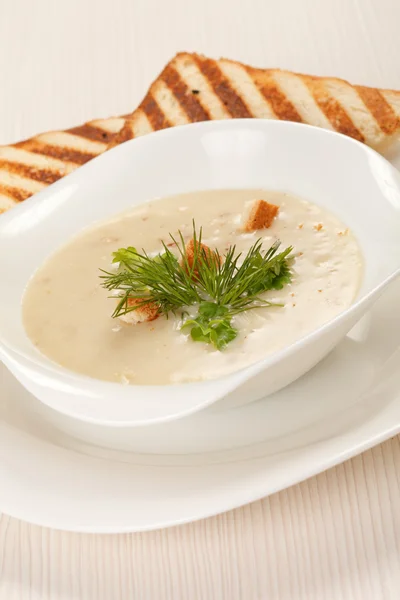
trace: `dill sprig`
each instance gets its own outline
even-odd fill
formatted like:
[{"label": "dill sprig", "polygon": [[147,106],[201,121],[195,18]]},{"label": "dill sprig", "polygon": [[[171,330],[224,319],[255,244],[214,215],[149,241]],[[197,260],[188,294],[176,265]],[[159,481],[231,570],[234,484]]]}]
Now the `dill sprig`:
[{"label": "dill sprig", "polygon": [[[113,263],[120,263],[116,272],[102,271],[102,286],[108,290],[117,292],[118,303],[112,315],[117,317],[150,303],[156,305],[160,314],[167,315],[192,305],[198,305],[197,318],[188,318],[183,322],[182,329],[190,329],[192,339],[213,344],[218,349],[222,349],[237,336],[238,332],[232,325],[233,317],[242,312],[259,307],[277,306],[259,296],[268,290],[279,289],[291,281],[292,246],[279,253],[280,241],[275,242],[266,252],[262,247],[262,240],[257,240],[245,255],[237,251],[235,245],[231,246],[223,256],[216,250],[206,250],[202,244],[202,228],[197,236],[195,224],[193,224],[193,256],[188,255],[184,237],[179,230],[177,238],[170,234],[171,239],[177,250],[177,257],[163,241],[163,251],[155,256],[149,256],[143,249],[140,253],[134,247],[122,248],[113,254]],[[131,298],[137,301],[134,306],[128,304]]]},{"label": "dill sprig", "polygon": [[[114,317],[118,317],[149,303],[155,303],[159,308],[159,312],[166,315],[170,312],[174,312],[182,306],[188,306],[200,302],[201,298],[197,290],[192,284],[189,273],[182,268],[177,258],[164,243],[164,252],[154,257],[150,257],[144,250],[140,254],[134,247],[122,248],[113,254],[113,262],[121,264],[116,273],[102,271],[103,287],[110,291],[117,290],[119,301],[112,315]],[[142,301],[134,307],[127,306],[130,298]]]}]

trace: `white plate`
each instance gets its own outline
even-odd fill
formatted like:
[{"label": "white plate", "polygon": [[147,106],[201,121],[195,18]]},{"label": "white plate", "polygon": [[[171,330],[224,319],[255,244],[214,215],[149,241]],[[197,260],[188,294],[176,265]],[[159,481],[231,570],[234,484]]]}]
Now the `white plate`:
[{"label": "white plate", "polygon": [[[398,433],[400,429],[400,318],[398,310],[400,283],[395,283],[377,304],[369,318],[360,323],[334,352],[308,375],[274,397],[224,414],[210,411],[200,420],[185,424],[186,439],[193,439],[191,449],[198,454],[167,456],[110,451],[81,443],[60,433],[48,423],[49,410],[28,394],[5,369],[0,367],[0,510],[13,516],[38,524],[66,530],[96,532],[116,532],[148,530],[203,518],[244,504],[284,488],[342,461]],[[181,452],[185,439],[177,429],[177,452]],[[205,440],[214,452],[200,453]]]}]

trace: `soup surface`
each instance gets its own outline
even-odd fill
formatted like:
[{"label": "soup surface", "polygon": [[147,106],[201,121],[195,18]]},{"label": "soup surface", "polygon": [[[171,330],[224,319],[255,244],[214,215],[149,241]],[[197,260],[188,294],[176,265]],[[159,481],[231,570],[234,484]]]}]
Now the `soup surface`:
[{"label": "soup surface", "polygon": [[[25,328],[34,345],[47,357],[73,371],[101,379],[130,384],[163,384],[215,378],[236,371],[289,345],[337,315],[352,303],[358,291],[362,275],[362,257],[356,240],[343,223],[324,209],[309,202],[284,193],[261,190],[221,190],[192,193],[151,201],[82,232],[54,254],[34,275],[25,294],[23,306]],[[221,352],[210,345],[193,341],[189,334],[180,330],[182,319],[173,315],[131,326],[111,317],[117,301],[101,286],[99,269],[111,270],[112,252],[122,247],[134,246],[149,253],[162,251],[161,241],[170,242],[169,233],[176,234],[179,229],[187,239],[191,238],[193,218],[203,229],[203,242],[212,249],[217,248],[222,255],[229,245],[236,244],[239,251],[245,252],[261,237],[265,251],[277,238],[282,242],[281,250],[292,244],[294,248],[293,280],[281,290],[266,292],[263,297],[274,302],[283,303],[283,307],[258,308],[233,317],[239,335]],[[279,205],[279,212],[270,228],[244,234],[243,227],[250,206],[258,198]]]}]

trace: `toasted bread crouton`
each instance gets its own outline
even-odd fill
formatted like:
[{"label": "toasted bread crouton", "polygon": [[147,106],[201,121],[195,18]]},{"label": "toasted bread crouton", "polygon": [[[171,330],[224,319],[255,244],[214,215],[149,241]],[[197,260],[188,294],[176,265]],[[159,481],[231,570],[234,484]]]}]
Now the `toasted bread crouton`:
[{"label": "toasted bread crouton", "polygon": [[[145,322],[149,322],[155,320],[159,316],[158,307],[155,303],[149,303],[138,308],[120,316],[120,320],[130,325],[134,325]],[[130,298],[127,303],[129,307],[133,307],[141,304],[144,300]]]},{"label": "toasted bread crouton", "polygon": [[263,200],[257,200],[253,205],[244,227],[245,232],[250,232],[261,229],[269,228],[273,221],[279,210],[279,207],[273,204],[271,204]]},{"label": "toasted bread crouton", "polygon": [[[196,242],[197,246],[200,246],[201,253],[199,253],[198,263],[205,257],[207,263],[212,260],[216,262],[219,260],[221,263],[221,257],[217,258],[217,254],[204,244]],[[189,267],[192,269],[194,260],[195,243],[192,238],[186,245],[186,254]],[[194,272],[195,275],[199,275],[198,274],[197,268]]]}]

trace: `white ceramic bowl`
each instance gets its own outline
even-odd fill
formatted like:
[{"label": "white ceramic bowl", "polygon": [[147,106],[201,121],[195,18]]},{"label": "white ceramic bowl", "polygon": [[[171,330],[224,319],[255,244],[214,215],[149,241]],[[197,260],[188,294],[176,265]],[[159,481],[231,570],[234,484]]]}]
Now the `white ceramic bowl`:
[{"label": "white ceramic bowl", "polygon": [[[380,292],[398,274],[400,265],[400,175],[390,164],[374,151],[346,137],[320,129],[293,123],[251,119],[201,123],[167,130],[128,142],[101,156],[14,209],[0,218],[0,357],[24,386],[43,402],[59,412],[88,422],[110,425],[147,425],[188,415],[218,401],[228,407],[253,401],[292,382],[320,361],[345,335],[377,298]],[[128,386],[100,381],[73,373],[55,364],[38,352],[27,337],[22,324],[21,302],[25,287],[34,272],[52,252],[83,227],[153,198],[184,192],[220,188],[262,188],[288,191],[329,209],[352,229],[362,248],[365,260],[364,280],[355,304],[328,324],[286,349],[243,370],[223,378],[203,382],[164,386]]]}]

